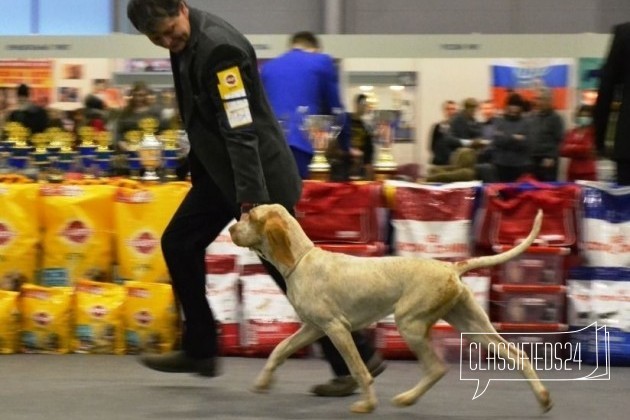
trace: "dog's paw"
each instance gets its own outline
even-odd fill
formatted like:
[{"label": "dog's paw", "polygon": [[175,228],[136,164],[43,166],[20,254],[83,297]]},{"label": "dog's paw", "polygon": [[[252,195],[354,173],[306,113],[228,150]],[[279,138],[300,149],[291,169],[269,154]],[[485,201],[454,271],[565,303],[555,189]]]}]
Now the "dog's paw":
[{"label": "dog's paw", "polygon": [[551,410],[553,406],[553,402],[548,391],[546,390],[541,394],[540,404],[542,411],[543,414]]},{"label": "dog's paw", "polygon": [[392,404],[399,407],[406,407],[412,405],[417,401],[417,397],[415,393],[411,391],[407,391],[395,396],[392,400]]},{"label": "dog's paw", "polygon": [[356,402],[351,406],[351,412],[357,413],[361,414],[370,413],[375,409],[376,405],[375,403],[370,401],[365,400],[361,400]]},{"label": "dog's paw", "polygon": [[271,388],[272,384],[272,380],[268,378],[263,377],[259,378],[258,378],[251,388],[250,388],[252,392],[259,393],[267,393]]}]

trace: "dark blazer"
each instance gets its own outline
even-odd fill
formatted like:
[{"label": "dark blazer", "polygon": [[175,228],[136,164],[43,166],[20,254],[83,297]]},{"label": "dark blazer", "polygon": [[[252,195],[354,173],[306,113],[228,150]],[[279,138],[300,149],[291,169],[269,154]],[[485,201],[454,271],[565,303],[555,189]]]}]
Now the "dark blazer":
[{"label": "dark blazer", "polygon": [[604,151],[605,143],[606,128],[609,120],[610,106],[614,99],[616,89],[620,89],[622,97],[622,102],[616,128],[613,152],[611,157],[616,160],[630,160],[630,22],[618,25],[613,28],[613,37],[607,59],[602,69],[598,97],[595,108],[594,121],[596,132],[596,142],[597,148],[600,153]]},{"label": "dark blazer", "polygon": [[290,209],[297,203],[301,193],[301,182],[295,161],[281,129],[271,109],[260,82],[255,51],[249,41],[227,22],[214,15],[189,7],[191,32],[186,49],[178,54],[171,53],[171,62],[179,107],[190,142],[191,177],[194,185],[197,172],[205,169],[230,203],[279,203]]}]

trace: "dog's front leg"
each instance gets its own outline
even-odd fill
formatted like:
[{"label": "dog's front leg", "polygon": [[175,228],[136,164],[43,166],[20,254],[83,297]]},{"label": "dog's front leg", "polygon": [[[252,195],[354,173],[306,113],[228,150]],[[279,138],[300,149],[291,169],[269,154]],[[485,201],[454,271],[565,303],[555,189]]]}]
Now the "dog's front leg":
[{"label": "dog's front leg", "polygon": [[259,374],[255,382],[252,390],[255,392],[265,392],[270,388],[272,381],[274,371],[279,366],[290,356],[297,351],[313,342],[324,335],[322,331],[304,323],[299,330],[279,343],[274,349],[268,358],[266,363],[262,370]]},{"label": "dog's front leg", "polygon": [[377,400],[373,385],[373,378],[362,359],[354,342],[350,331],[340,324],[336,324],[327,328],[325,332],[331,340],[343,358],[351,373],[363,391],[363,399],[354,403],[351,407],[351,411],[357,413],[368,413],[373,411],[377,404]]}]

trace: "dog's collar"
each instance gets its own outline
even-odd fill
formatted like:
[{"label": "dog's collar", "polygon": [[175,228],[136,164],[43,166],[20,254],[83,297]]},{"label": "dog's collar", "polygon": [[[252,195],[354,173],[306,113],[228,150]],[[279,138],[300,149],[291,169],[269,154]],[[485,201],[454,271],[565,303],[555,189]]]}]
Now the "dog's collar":
[{"label": "dog's collar", "polygon": [[316,247],[312,247],[310,248],[298,258],[294,265],[286,272],[285,278],[286,278],[290,277],[305,256],[315,248]]}]

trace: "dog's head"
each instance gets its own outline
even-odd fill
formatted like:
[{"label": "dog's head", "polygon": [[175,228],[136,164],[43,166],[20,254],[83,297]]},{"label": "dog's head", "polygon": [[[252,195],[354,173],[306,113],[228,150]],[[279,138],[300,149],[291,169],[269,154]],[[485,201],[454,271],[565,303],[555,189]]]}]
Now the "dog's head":
[{"label": "dog's head", "polygon": [[236,245],[249,248],[255,251],[264,258],[277,266],[279,264],[289,268],[294,266],[295,260],[291,247],[291,241],[290,230],[293,226],[290,222],[292,216],[288,212],[283,206],[275,204],[258,206],[254,208],[246,215],[242,216],[240,221],[233,225],[229,229],[232,240]]}]

